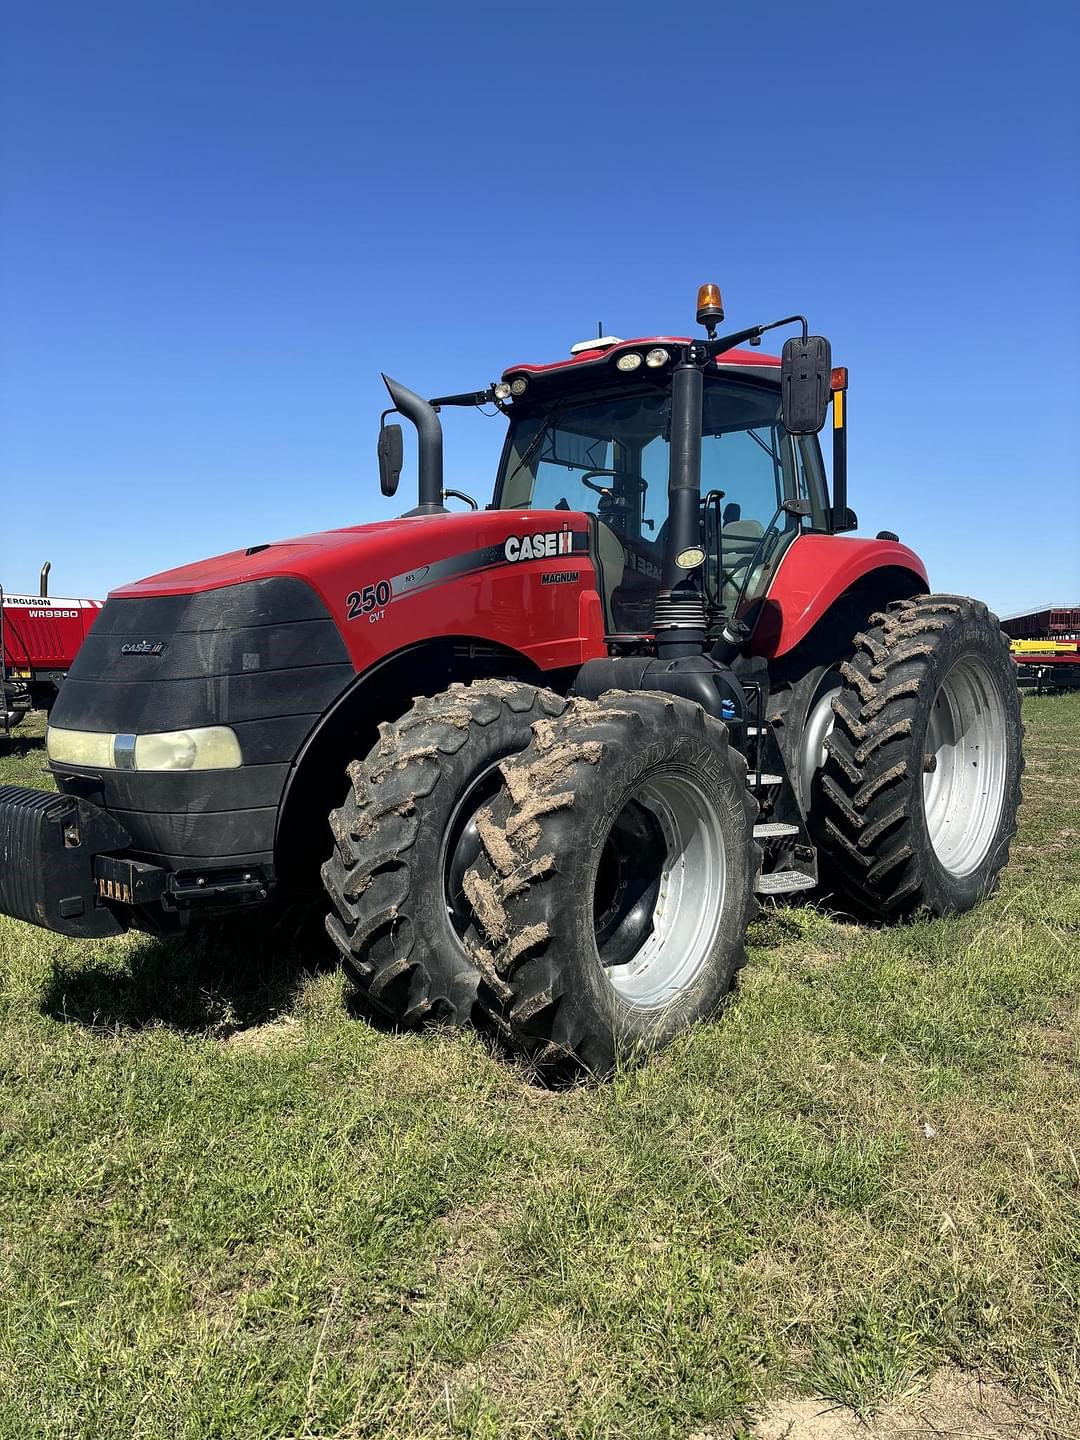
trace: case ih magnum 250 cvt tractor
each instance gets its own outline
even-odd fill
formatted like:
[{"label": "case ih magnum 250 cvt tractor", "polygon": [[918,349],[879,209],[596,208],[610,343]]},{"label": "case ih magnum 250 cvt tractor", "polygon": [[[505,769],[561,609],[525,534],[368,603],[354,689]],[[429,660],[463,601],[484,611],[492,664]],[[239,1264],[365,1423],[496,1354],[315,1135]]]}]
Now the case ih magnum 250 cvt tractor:
[{"label": "case ih magnum 250 cvt tractor", "polygon": [[[198,916],[245,909],[321,886],[329,900],[328,930],[364,999],[401,1025],[484,1020],[546,1069],[604,1073],[618,1055],[654,1047],[719,1006],[744,958],[744,932],[759,897],[819,888],[856,913],[880,919],[966,910],[989,892],[1006,860],[1019,800],[1021,730],[1013,662],[994,616],[972,598],[930,594],[922,561],[891,534],[859,540],[846,499],[846,370],[832,368],[829,342],[801,331],[777,359],[741,347],[798,317],[718,337],[720,293],[710,285],[698,297],[705,338],[596,339],[552,365],[516,364],[490,389],[428,401],[388,379],[392,407],[417,427],[420,502],[402,518],[262,545],[159,575],[113,592],[79,654],[53,710],[47,750],[60,795],[0,789],[0,910],[75,937],[176,929]],[[444,488],[440,408],[488,404],[505,414],[509,427],[490,505]],[[378,450],[383,493],[394,494],[402,462],[401,429],[384,418]],[[817,438],[831,405],[834,442],[830,499]]]}]

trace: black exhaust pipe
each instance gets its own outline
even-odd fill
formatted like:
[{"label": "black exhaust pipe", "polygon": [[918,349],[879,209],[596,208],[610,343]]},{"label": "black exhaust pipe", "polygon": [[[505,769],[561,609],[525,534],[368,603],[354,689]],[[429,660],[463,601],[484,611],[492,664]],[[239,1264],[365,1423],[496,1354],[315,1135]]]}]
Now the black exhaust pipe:
[{"label": "black exhaust pipe", "polygon": [[389,377],[384,373],[382,377],[396,410],[415,425],[418,437],[418,505],[405,515],[412,516],[447,512],[443,503],[443,441],[441,425],[437,413],[425,399]]},{"label": "black exhaust pipe", "polygon": [[685,359],[673,368],[672,393],[668,523],[660,589],[655,605],[654,627],[657,655],[667,660],[701,654],[705,644],[705,613],[699,566],[684,570],[676,559],[701,546],[700,521],[700,476],[702,429],[703,377],[699,364]]}]

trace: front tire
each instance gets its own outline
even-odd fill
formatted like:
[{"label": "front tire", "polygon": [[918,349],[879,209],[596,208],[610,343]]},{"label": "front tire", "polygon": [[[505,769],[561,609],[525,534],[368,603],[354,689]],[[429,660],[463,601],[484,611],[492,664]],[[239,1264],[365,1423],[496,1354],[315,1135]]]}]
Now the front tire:
[{"label": "front tire", "polygon": [[753,887],[761,856],[752,834],[756,805],[746,787],[746,762],[729,746],[726,728],[688,700],[610,691],[598,701],[573,700],[561,716],[537,726],[530,747],[502,767],[507,785],[477,817],[484,851],[465,880],[474,915],[474,954],[482,974],[479,1001],[508,1044],[527,1053],[545,1075],[606,1074],[618,1059],[657,1049],[686,1027],[717,1012],[745,958],[745,928],[756,909]]},{"label": "front tire", "polygon": [[335,850],[320,872],[333,907],[325,925],[360,996],[373,1011],[399,1025],[413,1027],[427,1023],[466,1024],[473,1018],[479,975],[461,939],[469,916],[462,888],[465,870],[480,848],[475,832],[475,810],[500,786],[499,763],[528,745],[534,722],[560,713],[566,702],[554,693],[520,682],[489,680],[451,686],[449,692],[418,700],[397,722],[380,726],[380,741],[366,758],[347,767],[352,787],[342,806],[329,815]]},{"label": "front tire", "polygon": [[820,838],[840,897],[857,913],[875,919],[898,919],[920,911],[941,915],[969,910],[992,891],[1003,868],[1016,827],[1023,767],[1019,693],[1007,638],[985,605],[964,596],[922,595],[893,603],[855,637],[856,654],[841,667],[842,686],[832,703],[836,722],[826,742],[827,758],[820,784],[826,810]]}]

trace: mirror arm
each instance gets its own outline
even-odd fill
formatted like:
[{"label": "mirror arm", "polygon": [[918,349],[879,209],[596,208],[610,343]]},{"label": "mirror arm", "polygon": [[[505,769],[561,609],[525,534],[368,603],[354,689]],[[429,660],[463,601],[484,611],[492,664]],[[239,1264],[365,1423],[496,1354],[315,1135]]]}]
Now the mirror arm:
[{"label": "mirror arm", "polygon": [[430,399],[428,403],[437,411],[444,406],[450,406],[471,407],[494,403],[494,387],[490,386],[487,390],[443,396]]},{"label": "mirror arm", "polygon": [[713,358],[722,353],[746,342],[756,340],[768,331],[797,323],[801,325],[803,342],[808,338],[808,323],[806,317],[799,315],[795,315],[760,326],[756,326],[715,339],[697,343]]}]

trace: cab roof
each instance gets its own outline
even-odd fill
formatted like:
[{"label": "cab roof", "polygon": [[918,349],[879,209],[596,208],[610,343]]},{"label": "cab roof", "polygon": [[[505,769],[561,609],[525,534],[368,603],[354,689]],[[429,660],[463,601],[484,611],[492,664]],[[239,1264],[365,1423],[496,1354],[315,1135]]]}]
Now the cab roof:
[{"label": "cab roof", "polygon": [[[652,336],[611,342],[607,340],[598,342],[597,347],[582,349],[562,360],[544,364],[519,363],[503,370],[502,379],[508,381],[517,376],[536,377],[566,374],[583,368],[587,369],[609,361],[613,369],[619,355],[634,350],[644,352],[657,347],[682,346],[692,343],[688,337],[670,336]],[[756,378],[767,383],[779,383],[780,357],[753,349],[737,348],[722,353],[715,358],[715,365],[724,371],[753,373]]]}]

